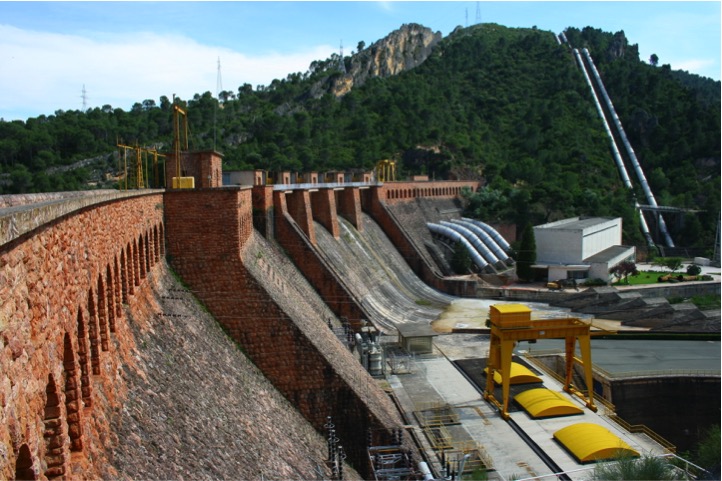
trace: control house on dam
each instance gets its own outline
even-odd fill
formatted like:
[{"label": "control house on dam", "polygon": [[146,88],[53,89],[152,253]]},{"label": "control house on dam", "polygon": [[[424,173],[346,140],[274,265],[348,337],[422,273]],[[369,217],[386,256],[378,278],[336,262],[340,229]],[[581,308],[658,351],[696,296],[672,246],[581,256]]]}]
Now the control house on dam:
[{"label": "control house on dam", "polygon": [[[676,445],[649,430],[630,429],[621,414],[635,411],[620,403],[645,403],[636,389],[626,388],[623,395],[611,394],[613,385],[595,390],[593,317],[548,305],[577,292],[511,292],[514,264],[507,247],[516,240],[513,226],[489,226],[489,232],[461,219],[461,192],[480,188],[475,181],[397,181],[389,164],[377,172],[292,174],[263,172],[223,173],[218,152],[186,153],[182,170],[170,155],[166,171],[167,188],[0,197],[0,476],[4,479],[188,478],[193,479],[456,479],[485,472],[489,479],[542,478],[556,472],[563,479],[585,479],[596,461],[612,459],[623,449],[629,455],[675,456]],[[514,347],[512,327],[545,339],[564,338],[566,351],[555,358],[534,357]],[[448,275],[450,240],[463,238],[479,255],[475,276]],[[699,409],[719,408],[719,370],[697,384]],[[496,289],[494,299],[480,297],[482,282]],[[446,226],[451,234],[432,232],[428,224]],[[439,328],[445,318],[452,329]]]}]

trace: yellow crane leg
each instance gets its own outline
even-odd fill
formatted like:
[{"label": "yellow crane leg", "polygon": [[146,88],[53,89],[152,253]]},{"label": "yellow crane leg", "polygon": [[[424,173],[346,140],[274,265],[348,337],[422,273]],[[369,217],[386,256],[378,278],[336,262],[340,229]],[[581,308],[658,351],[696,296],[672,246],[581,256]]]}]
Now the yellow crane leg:
[{"label": "yellow crane leg", "polygon": [[509,419],[508,407],[509,401],[512,354],[515,341],[511,340],[501,340],[501,363],[502,385],[502,396],[503,404],[501,416],[505,419]]},{"label": "yellow crane leg", "polygon": [[597,408],[594,403],[594,397],[593,374],[591,356],[591,350],[590,335],[579,335],[579,342],[585,374],[585,378],[587,386],[587,394],[586,404],[588,408],[594,412],[597,412]]}]

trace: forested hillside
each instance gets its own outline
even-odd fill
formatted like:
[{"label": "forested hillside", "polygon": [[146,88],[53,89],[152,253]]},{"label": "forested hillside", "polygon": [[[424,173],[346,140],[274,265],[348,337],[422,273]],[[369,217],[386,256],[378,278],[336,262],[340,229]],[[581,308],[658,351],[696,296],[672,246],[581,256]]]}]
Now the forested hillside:
[{"label": "forested hillside", "polygon": [[[643,244],[630,193],[623,187],[610,153],[609,144],[586,84],[568,46],[558,44],[553,33],[534,29],[510,29],[493,23],[458,29],[444,39],[425,44],[430,53],[419,65],[392,76],[366,76],[363,82],[353,82],[353,67],[371,61],[369,52],[386,56],[379,47],[383,39],[367,48],[361,43],[353,56],[314,61],[306,73],[293,73],[266,86],[245,85],[219,94],[220,102],[208,92],[180,101],[188,113],[192,149],[214,148],[224,154],[224,169],[255,169],[303,171],[370,169],[381,159],[397,159],[401,176],[424,173],[433,178],[477,178],[485,181],[485,189],[469,197],[468,213],[492,221],[512,221],[522,226],[574,215],[611,215],[624,217],[626,243]],[[589,48],[660,205],[702,210],[685,216],[684,222],[667,222],[678,245],[712,247],[720,209],[720,83],[639,58],[637,46],[629,44],[623,32],[613,34],[587,27],[582,30],[571,28],[566,32],[571,46]],[[108,187],[105,174],[117,174],[116,141],[170,150],[172,138],[172,106],[169,97],[139,101],[129,112],[107,105],[85,111],[62,111],[21,122],[0,121],[0,194]],[[337,88],[343,83],[354,85],[350,90]],[[342,59],[349,74],[338,68]]]}]

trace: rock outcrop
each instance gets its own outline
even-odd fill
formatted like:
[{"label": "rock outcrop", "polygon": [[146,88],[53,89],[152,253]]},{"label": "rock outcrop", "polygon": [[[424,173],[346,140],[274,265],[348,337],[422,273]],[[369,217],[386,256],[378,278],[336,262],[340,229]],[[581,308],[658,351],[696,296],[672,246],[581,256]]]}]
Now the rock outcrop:
[{"label": "rock outcrop", "polygon": [[434,32],[429,28],[416,24],[406,24],[384,38],[357,53],[350,58],[350,65],[346,63],[346,71],[331,75],[315,86],[311,95],[316,96],[328,92],[338,97],[345,95],[355,87],[363,85],[368,79],[376,77],[384,78],[392,76],[417,67],[425,61],[442,38],[441,32]]}]

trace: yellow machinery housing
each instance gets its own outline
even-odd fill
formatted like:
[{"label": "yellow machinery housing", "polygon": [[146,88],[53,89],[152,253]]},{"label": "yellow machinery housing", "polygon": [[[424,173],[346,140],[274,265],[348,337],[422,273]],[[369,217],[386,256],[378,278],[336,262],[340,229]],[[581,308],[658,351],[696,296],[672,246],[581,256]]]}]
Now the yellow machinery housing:
[{"label": "yellow machinery housing", "polygon": [[[516,343],[525,340],[565,338],[566,355],[565,362],[566,373],[564,390],[583,399],[587,407],[596,413],[597,408],[594,404],[590,335],[590,326],[576,318],[568,318],[531,321],[531,309],[521,304],[501,304],[490,306],[491,332],[489,354],[487,365],[486,387],[484,393],[484,398],[498,407],[504,419],[509,419],[508,407],[511,376],[512,352]],[[587,388],[587,396],[572,385],[572,375],[574,362],[575,344],[578,339],[579,341]],[[502,377],[502,400],[500,403],[494,396],[494,375],[498,372]]]},{"label": "yellow machinery housing", "polygon": [[638,457],[639,453],[618,437],[602,426],[591,423],[578,423],[560,429],[553,434],[554,439],[561,443],[579,462],[585,463],[616,458],[623,454],[632,457]]}]

